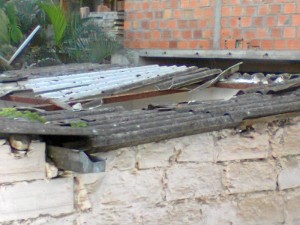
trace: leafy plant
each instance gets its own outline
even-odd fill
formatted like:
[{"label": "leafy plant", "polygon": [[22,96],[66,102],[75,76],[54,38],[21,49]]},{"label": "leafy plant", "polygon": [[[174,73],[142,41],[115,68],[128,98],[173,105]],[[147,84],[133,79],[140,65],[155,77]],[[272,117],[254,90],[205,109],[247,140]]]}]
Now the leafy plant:
[{"label": "leafy plant", "polygon": [[85,122],[83,121],[79,121],[77,122],[71,122],[70,125],[72,128],[77,128],[86,127],[89,125]]},{"label": "leafy plant", "polygon": [[53,3],[43,3],[42,2],[41,7],[45,12],[49,18],[53,27],[54,32],[55,36],[55,43],[58,48],[62,45],[64,38],[67,26],[67,20],[63,9],[61,5],[56,5]]},{"label": "leafy plant", "polygon": [[1,8],[0,11],[0,45],[4,44],[8,44],[9,42],[9,35],[8,28],[9,20],[7,16],[3,10]]},{"label": "leafy plant", "polygon": [[0,116],[12,118],[23,118],[28,119],[32,121],[36,121],[44,123],[46,122],[45,118],[34,112],[28,111],[29,110],[23,111],[18,111],[17,109],[13,108],[4,108],[0,110]]},{"label": "leafy plant", "polygon": [[15,7],[16,6],[12,3],[14,2],[8,2],[5,6],[6,15],[7,15],[9,21],[8,26],[9,37],[13,44],[17,44],[22,40],[24,36],[20,28],[20,24]]},{"label": "leafy plant", "polygon": [[17,15],[19,19],[20,23],[20,28],[24,34],[26,34],[33,30],[37,25],[41,25],[43,27],[47,26],[46,15],[45,13],[40,6],[44,0],[11,0],[9,1],[13,2],[16,8]]}]

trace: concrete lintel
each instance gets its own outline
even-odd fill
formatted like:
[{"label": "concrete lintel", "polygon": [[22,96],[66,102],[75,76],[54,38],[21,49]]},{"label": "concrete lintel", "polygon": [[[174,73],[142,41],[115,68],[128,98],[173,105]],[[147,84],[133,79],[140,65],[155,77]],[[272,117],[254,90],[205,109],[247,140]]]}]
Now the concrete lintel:
[{"label": "concrete lintel", "polygon": [[256,60],[254,59],[267,60],[300,60],[300,51],[292,50],[286,50],[280,51],[282,50],[174,50],[152,49],[144,49],[142,50],[138,50],[140,57],[153,57],[176,58],[192,58],[207,59],[211,58],[220,59],[251,59]]}]

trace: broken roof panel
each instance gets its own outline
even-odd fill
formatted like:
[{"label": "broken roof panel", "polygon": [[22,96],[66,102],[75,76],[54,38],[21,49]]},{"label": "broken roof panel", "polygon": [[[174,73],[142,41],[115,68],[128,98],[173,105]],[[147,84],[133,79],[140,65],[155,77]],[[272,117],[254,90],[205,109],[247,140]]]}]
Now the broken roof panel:
[{"label": "broken roof panel", "polygon": [[61,116],[54,118],[51,116],[52,112],[47,113],[46,119],[52,118],[51,123],[56,124],[69,124],[74,121],[85,121],[88,125],[87,127],[94,129],[97,134],[90,137],[90,151],[94,152],[147,143],[155,141],[217,130],[236,127],[242,124],[244,120],[294,112],[300,112],[300,90],[295,91],[277,95],[264,95],[257,93],[251,93],[236,96],[227,101],[217,101],[193,102],[166,107],[150,107],[152,110],[113,111],[109,113],[99,113],[93,110],[88,111],[88,115],[81,114],[78,112],[68,112],[61,114],[57,111],[56,114]]},{"label": "broken roof panel", "polygon": [[[29,79],[26,81],[22,82],[26,89],[33,89],[34,92],[44,98],[57,98],[66,101],[73,99],[79,99],[104,93],[114,90],[128,88],[132,89],[142,85],[148,84],[156,81],[156,78],[165,76],[179,72],[187,71],[189,68],[185,66],[164,66],[153,65],[149,66],[137,67],[110,70],[75,74],[41,78]],[[143,82],[148,81],[150,82]]]}]

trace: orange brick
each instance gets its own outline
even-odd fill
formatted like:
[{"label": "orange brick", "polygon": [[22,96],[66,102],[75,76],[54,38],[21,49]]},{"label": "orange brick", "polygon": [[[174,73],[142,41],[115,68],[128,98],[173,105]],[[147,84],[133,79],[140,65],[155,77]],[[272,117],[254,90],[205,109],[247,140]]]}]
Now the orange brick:
[{"label": "orange brick", "polygon": [[276,28],[271,28],[271,34],[272,38],[281,38],[282,36],[282,28],[278,28],[274,27]]},{"label": "orange brick", "polygon": [[242,17],[241,20],[241,26],[244,27],[250,27],[252,24],[252,17]]},{"label": "orange brick", "polygon": [[244,33],[244,38],[247,39],[251,40],[257,37],[257,31],[254,29],[249,29],[251,30],[246,30]]},{"label": "orange brick", "polygon": [[167,30],[165,31],[163,31],[162,34],[162,38],[165,39],[169,39],[173,36],[172,35],[171,31]]},{"label": "orange brick", "polygon": [[177,46],[177,41],[171,41],[169,42],[169,46],[171,49],[175,48],[176,50]]},{"label": "orange brick", "polygon": [[143,33],[141,32],[136,32],[134,36],[135,36],[135,39],[142,39],[143,37]]},{"label": "orange brick", "polygon": [[233,5],[240,4],[240,0],[232,0],[229,2]]},{"label": "orange brick", "polygon": [[253,18],[253,26],[256,27],[262,27],[263,25],[263,17],[255,17],[257,18]]},{"label": "orange brick", "polygon": [[189,0],[181,0],[181,8],[189,8]]},{"label": "orange brick", "polygon": [[179,41],[177,45],[179,49],[188,49],[189,46],[189,42],[185,41]]},{"label": "orange brick", "polygon": [[172,10],[171,9],[167,9],[164,11],[163,18],[166,19],[170,19],[172,16]]},{"label": "orange brick", "polygon": [[296,11],[296,4],[294,3],[285,3],[284,8],[284,13],[291,14],[291,13],[295,13]]},{"label": "orange brick", "polygon": [[175,29],[177,26],[177,21],[175,20],[170,20],[166,23],[169,24],[167,26],[171,29]]},{"label": "orange brick", "polygon": [[[150,5],[149,2],[143,2],[142,5],[142,9],[145,10],[149,10],[150,9]],[[125,3],[126,5],[126,0]]]},{"label": "orange brick", "polygon": [[199,1],[199,7],[211,6],[211,4],[210,0],[203,0]]},{"label": "orange brick", "polygon": [[211,42],[208,40],[199,40],[199,48],[204,49],[210,49],[211,47]]},{"label": "orange brick", "polygon": [[127,30],[131,29],[132,28],[131,24],[132,25],[131,21],[124,21],[124,29]]},{"label": "orange brick", "polygon": [[159,10],[163,9],[161,6],[160,2],[158,1],[153,1],[152,4],[152,10]]},{"label": "orange brick", "polygon": [[189,24],[189,28],[192,29],[198,28],[198,21],[196,20],[191,20],[187,23]]},{"label": "orange brick", "polygon": [[225,48],[228,49],[235,49],[235,44],[236,40],[228,39],[230,40],[225,40]]},{"label": "orange brick", "polygon": [[268,30],[264,28],[258,28],[257,27],[256,32],[257,37],[262,38],[267,38],[268,36]]},{"label": "orange brick", "polygon": [[128,11],[133,9],[133,7],[134,3],[127,1],[125,1],[124,4],[124,11],[125,9],[127,13]]},{"label": "orange brick", "polygon": [[273,44],[274,44],[273,40],[262,40],[261,39],[260,44],[261,49],[266,50],[272,50],[273,48]]},{"label": "orange brick", "polygon": [[295,27],[288,27],[284,28],[284,37],[287,38],[295,38],[296,36],[296,31]]},{"label": "orange brick", "polygon": [[[285,26],[290,25],[290,16],[288,15],[279,15],[278,18],[278,26]],[[293,17],[293,21],[294,23],[294,19]],[[300,19],[300,15],[299,18]],[[298,21],[300,22],[300,20]]]},{"label": "orange brick", "polygon": [[207,9],[206,9],[204,14],[205,18],[213,18],[214,16],[214,8],[209,8]]},{"label": "orange brick", "polygon": [[276,17],[274,16],[267,16],[266,19],[266,23],[267,27],[272,27],[276,25]]},{"label": "orange brick", "polygon": [[155,39],[160,39],[161,37],[161,32],[157,30],[153,30],[155,31],[152,31],[152,38]]},{"label": "orange brick", "polygon": [[137,12],[136,14],[136,18],[139,20],[141,20],[145,18],[145,13],[143,12]]},{"label": "orange brick", "polygon": [[241,29],[233,29],[232,32],[232,37],[236,38],[237,39],[242,39],[243,38],[243,34]]},{"label": "orange brick", "polygon": [[293,15],[292,18],[292,25],[295,26],[299,26],[300,24],[300,15]]},{"label": "orange brick", "polygon": [[141,3],[139,2],[135,2],[133,6],[134,10],[139,11],[142,9]]},{"label": "orange brick", "polygon": [[160,41],[159,43],[159,47],[162,49],[166,49],[169,48],[169,42],[167,41]]},{"label": "orange brick", "polygon": [[143,37],[145,40],[150,40],[151,38],[151,32],[149,31],[145,31]]},{"label": "orange brick", "polygon": [[281,13],[281,4],[274,4],[276,5],[272,5],[268,6],[270,7],[270,13],[273,14],[277,14]]},{"label": "orange brick", "polygon": [[278,50],[285,49],[286,49],[286,41],[284,40],[275,40],[274,43],[274,49],[280,49]]},{"label": "orange brick", "polygon": [[149,19],[153,19],[153,12],[146,12],[146,18]]},{"label": "orange brick", "polygon": [[183,17],[182,10],[174,10],[173,13],[173,17],[177,19],[181,19]]},{"label": "orange brick", "polygon": [[160,29],[164,29],[168,28],[168,21],[166,20],[161,20],[163,21],[159,21],[159,27]]},{"label": "orange brick", "polygon": [[198,49],[199,47],[199,41],[197,40],[192,40],[190,41],[189,42],[189,49]]},{"label": "orange brick", "polygon": [[265,5],[259,5],[258,11],[258,15],[263,16],[267,15],[269,13],[269,9],[268,5],[267,5],[263,4]]},{"label": "orange brick", "polygon": [[182,31],[182,37],[185,39],[191,39],[192,37],[192,32],[189,30],[185,30],[187,31]]},{"label": "orange brick", "polygon": [[194,30],[193,33],[193,38],[196,39],[202,38],[202,30]]},{"label": "orange brick", "polygon": [[154,48],[155,50],[155,48],[159,48],[159,42],[157,41],[151,41],[150,43],[149,41],[150,48]]},{"label": "orange brick", "polygon": [[199,0],[190,0],[189,6],[191,7],[189,8],[198,8],[199,4]]},{"label": "orange brick", "polygon": [[287,40],[287,48],[290,50],[299,50],[300,48],[300,44],[299,39],[294,39],[290,40]]},{"label": "orange brick", "polygon": [[156,11],[154,17],[157,19],[162,19],[163,17],[163,12],[161,11],[157,12]]},{"label": "orange brick", "polygon": [[198,21],[198,27],[203,28],[203,27],[207,27],[208,25],[208,23],[206,19],[201,20],[200,18]]},{"label": "orange brick", "polygon": [[245,16],[255,16],[256,14],[256,7],[252,6],[248,6],[247,8],[246,6],[245,12]]},{"label": "orange brick", "polygon": [[149,29],[149,22],[147,21],[142,21],[141,24],[142,28],[145,29]]},{"label": "orange brick", "polygon": [[230,28],[223,28],[221,31],[221,33],[222,37],[227,38],[232,38],[233,34],[232,33],[232,29]]},{"label": "orange brick", "polygon": [[150,20],[149,27],[151,29],[157,29],[158,28],[158,24],[156,20],[152,20],[151,22]]},{"label": "orange brick", "polygon": [[178,8],[178,0],[170,0],[168,1],[170,5],[170,8],[174,9]]},{"label": "orange brick", "polygon": [[205,38],[209,39],[213,38],[213,31],[211,29],[207,30],[207,29],[202,32],[203,34],[203,38]]},{"label": "orange brick", "polygon": [[147,41],[142,41],[139,43],[139,47],[142,48],[149,48],[150,47],[150,43]]},{"label": "orange brick", "polygon": [[229,7],[225,6],[223,7],[222,8],[222,16],[231,16],[232,12],[232,7]]},{"label": "orange brick", "polygon": [[234,17],[230,18],[229,19],[229,25],[231,28],[235,28],[239,27],[240,21],[238,18]]},{"label": "orange brick", "polygon": [[177,30],[174,30],[173,33],[173,38],[176,39],[180,39],[181,37],[181,31]]},{"label": "orange brick", "polygon": [[234,8],[233,6],[232,12],[232,16],[242,16],[243,14],[243,9],[245,9],[241,6],[235,6]]},{"label": "orange brick", "polygon": [[[224,17],[222,18],[221,19],[221,27],[228,27],[228,20],[229,20],[232,18]],[[237,17],[232,17],[235,18]]]},{"label": "orange brick", "polygon": [[177,23],[178,28],[182,29],[187,28],[188,23],[187,20],[178,20]]}]

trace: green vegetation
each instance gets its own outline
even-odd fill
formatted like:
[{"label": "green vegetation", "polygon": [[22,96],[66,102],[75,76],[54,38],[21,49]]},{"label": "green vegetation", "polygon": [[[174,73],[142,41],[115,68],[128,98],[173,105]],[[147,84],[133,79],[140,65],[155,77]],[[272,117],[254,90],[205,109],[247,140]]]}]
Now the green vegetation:
[{"label": "green vegetation", "polygon": [[87,127],[88,125],[86,122],[82,121],[78,121],[76,122],[72,122],[71,121],[70,126],[74,128],[78,128]]},{"label": "green vegetation", "polygon": [[29,110],[23,111],[18,111],[17,109],[13,108],[4,108],[0,110],[0,116],[4,117],[13,118],[23,118],[28,119],[32,121],[37,121],[43,123],[47,122],[46,121],[45,118],[34,112],[28,111]]},{"label": "green vegetation", "polygon": [[[114,38],[110,37],[97,25],[90,18],[81,19],[78,10],[71,12],[65,11],[60,4],[56,4],[51,0],[0,0],[0,56],[8,59],[25,38],[37,25],[41,25],[42,29],[35,35],[34,39],[30,42],[30,46],[26,48],[22,54],[24,57],[19,57],[19,65],[26,63],[28,65],[34,65],[41,66],[55,64],[61,62],[65,63],[82,62],[88,62],[101,63],[107,59],[113,54],[123,48],[122,44]],[[4,66],[1,67],[1,59],[0,61],[0,69],[5,70]],[[13,50],[8,52],[7,49]]]}]

